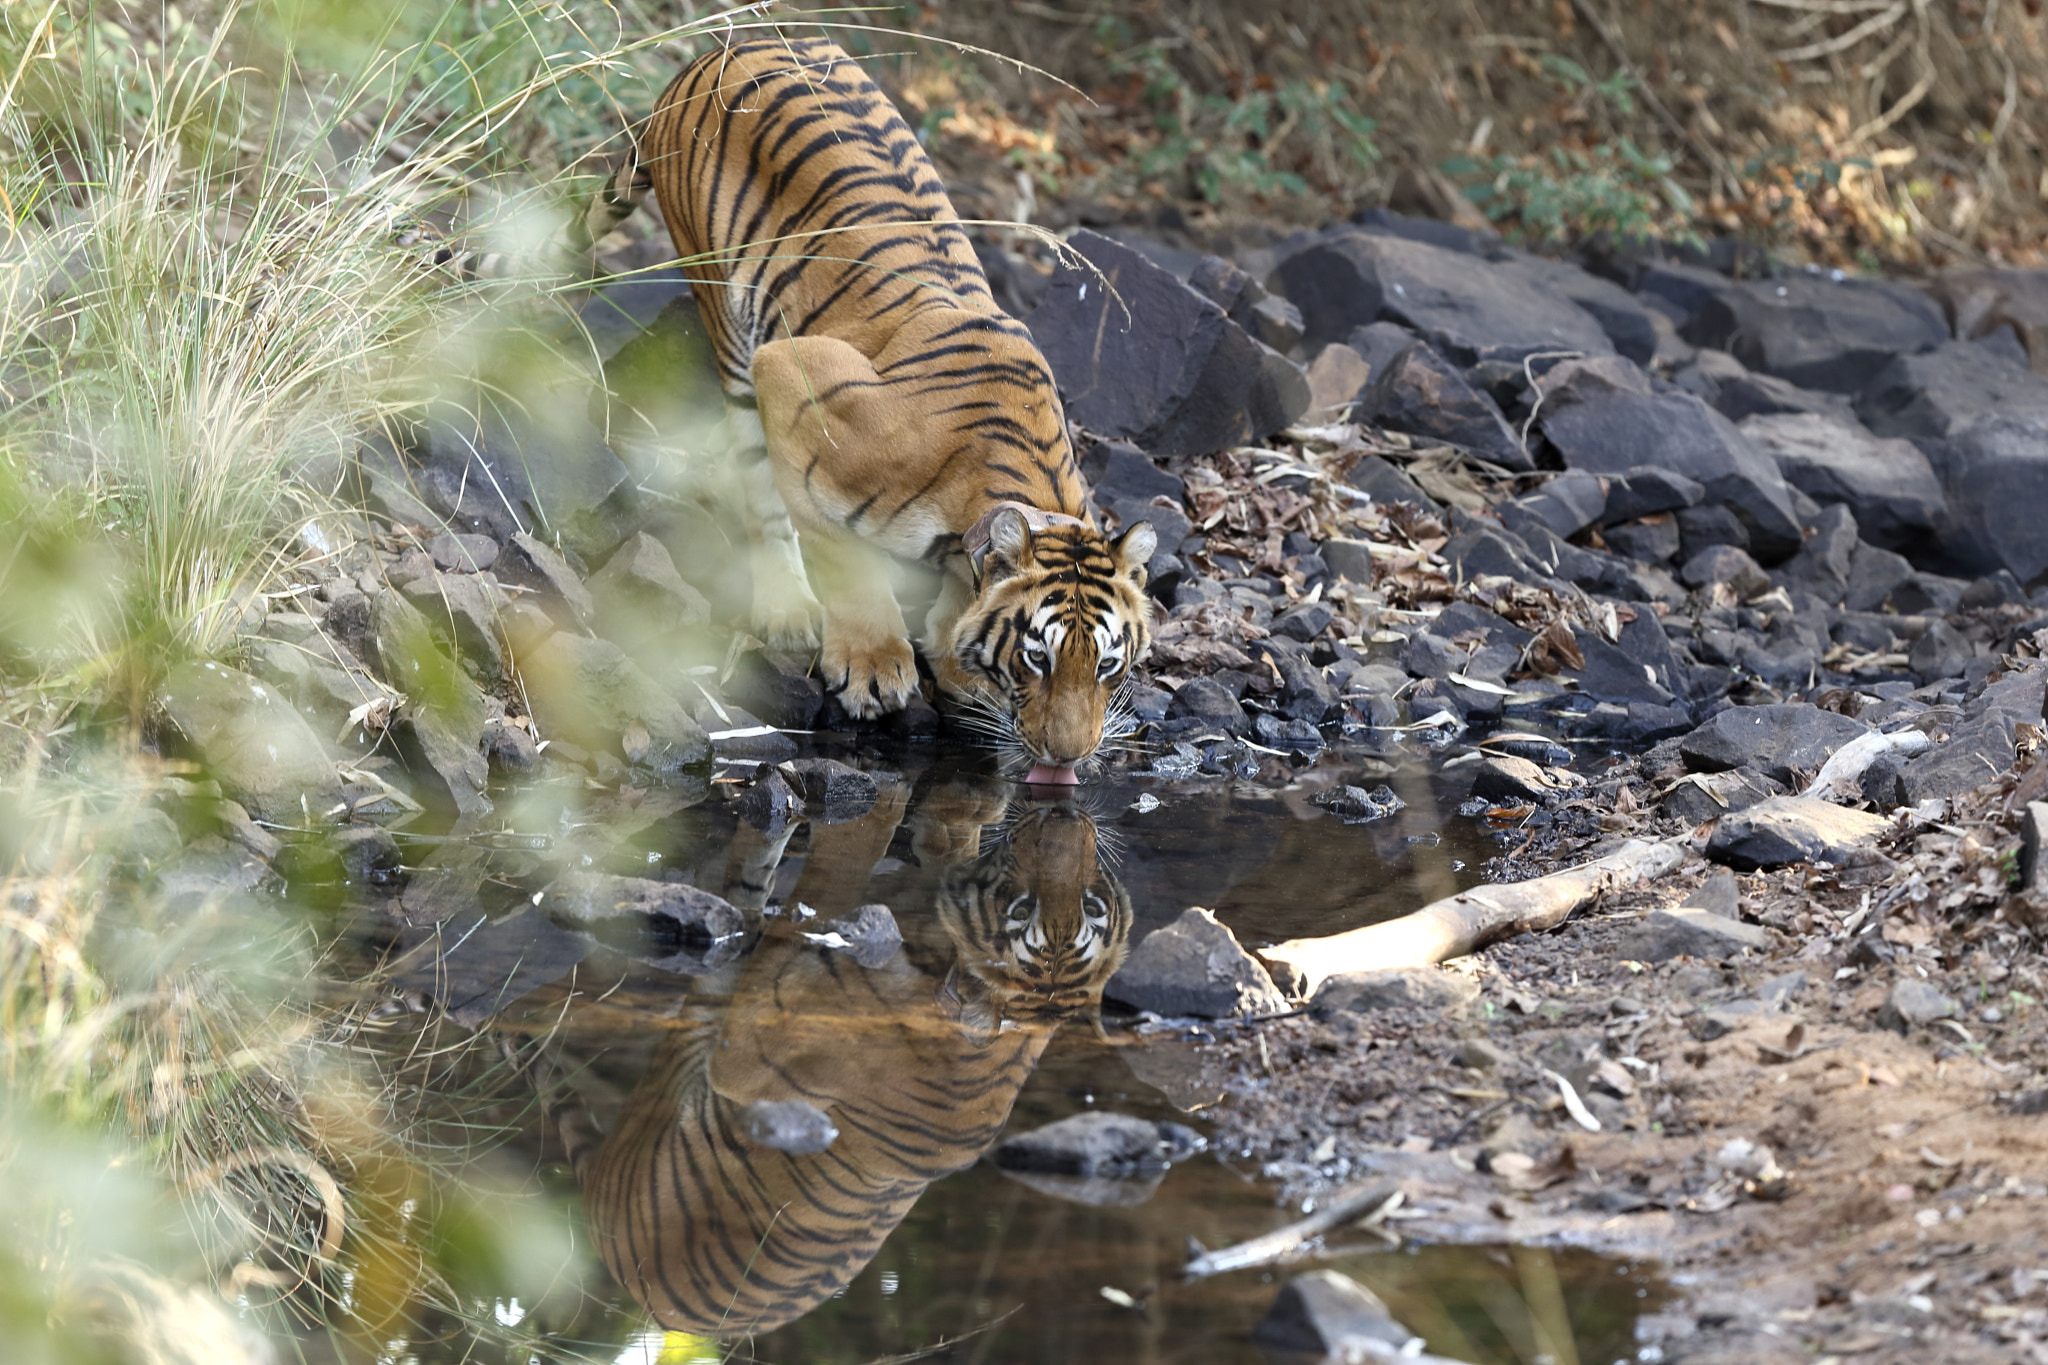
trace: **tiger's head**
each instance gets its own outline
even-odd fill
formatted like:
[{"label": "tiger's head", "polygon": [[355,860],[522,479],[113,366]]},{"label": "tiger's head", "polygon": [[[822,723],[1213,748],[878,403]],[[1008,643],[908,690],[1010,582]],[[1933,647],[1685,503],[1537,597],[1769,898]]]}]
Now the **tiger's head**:
[{"label": "tiger's head", "polygon": [[977,859],[954,866],[943,877],[938,903],[940,921],[954,942],[960,966],[974,980],[979,999],[962,1010],[962,1019],[989,1029],[1003,1020],[1018,1022],[1055,1020],[1099,1010],[1102,991],[1126,958],[1133,918],[1129,896],[1100,854],[1101,833],[1090,814],[1069,802],[1028,807],[1010,821],[993,847]]},{"label": "tiger's head", "polygon": [[1114,702],[1129,672],[1150,650],[1150,601],[1144,590],[1157,536],[1149,523],[1138,522],[1113,538],[1071,517],[1052,518],[1015,504],[1002,504],[969,532],[970,560],[977,564],[977,594],[956,621],[949,653],[982,693],[966,698],[1003,745],[1012,744],[1033,762],[1029,781],[1075,782],[1075,770],[1129,723]]}]

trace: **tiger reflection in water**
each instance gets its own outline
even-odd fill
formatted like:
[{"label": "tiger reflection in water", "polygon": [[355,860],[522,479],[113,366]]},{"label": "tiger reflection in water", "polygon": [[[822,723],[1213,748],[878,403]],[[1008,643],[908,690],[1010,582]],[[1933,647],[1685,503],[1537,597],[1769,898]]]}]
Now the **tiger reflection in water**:
[{"label": "tiger reflection in water", "polygon": [[[1000,1135],[1017,1095],[1063,1020],[1099,1011],[1102,989],[1126,955],[1132,912],[1123,888],[1102,862],[1094,821],[1072,805],[1008,808],[1009,784],[954,780],[936,786],[911,817],[911,850],[924,869],[940,869],[934,914],[896,906],[905,950],[873,970],[806,942],[790,916],[769,917],[721,1018],[685,1024],[663,1042],[602,1145],[566,1131],[595,1241],[611,1273],[669,1330],[725,1337],[767,1331],[800,1317],[853,1279],[930,1183],[974,1162]],[[904,816],[904,793],[888,791],[871,814],[850,824],[814,827],[802,874],[790,897],[831,915],[849,910]],[[827,1114],[840,1136],[818,1155],[791,1155],[748,1140],[741,1111],[758,1101],[802,1100]],[[742,829],[726,891],[744,909],[759,909],[785,843]]]}]

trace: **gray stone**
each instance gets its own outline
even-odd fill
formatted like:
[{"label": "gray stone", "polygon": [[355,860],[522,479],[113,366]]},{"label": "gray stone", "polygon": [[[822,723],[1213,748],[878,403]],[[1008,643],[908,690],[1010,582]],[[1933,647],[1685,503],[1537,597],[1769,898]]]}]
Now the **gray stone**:
[{"label": "gray stone", "polygon": [[1855,555],[1861,544],[1854,515],[1849,507],[1837,504],[1827,507],[1811,521],[1810,532],[1798,553],[1779,567],[1773,577],[1779,586],[1807,592],[1830,604],[1844,601],[1855,572]]},{"label": "gray stone", "polygon": [[1963,715],[1947,739],[1907,761],[1899,770],[1899,793],[1904,804],[1955,796],[1982,786],[2010,769],[2016,758],[2017,724],[2041,724],[2043,718],[2044,684],[2048,684],[2048,669],[2036,662],[2032,667],[2013,671],[1987,685],[1979,696],[1966,704]]},{"label": "gray stone", "polygon": [[1658,333],[1650,310],[1628,290],[1565,261],[1510,251],[1505,261],[1493,261],[1494,268],[1509,274],[1522,274],[1549,291],[1570,300],[1594,318],[1619,353],[1639,365],[1649,366],[1657,353]]},{"label": "gray stone", "polygon": [[1681,903],[1681,908],[1703,909],[1724,918],[1739,919],[1739,891],[1734,874],[1723,869],[1711,872],[1704,882]]},{"label": "gray stone", "polygon": [[1166,454],[1203,454],[1263,439],[1301,415],[1309,401],[1308,383],[1301,369],[1255,339],[1211,301],[1125,245],[1085,229],[1067,243],[1088,265],[1058,270],[1027,324],[1057,379],[1070,418],[1094,432],[1131,440],[1148,450]]},{"label": "gray stone", "polygon": [[[372,626],[378,657],[386,682],[404,694],[407,702],[398,712],[391,728],[412,771],[436,785],[437,793],[461,815],[478,815],[493,809],[485,793],[490,773],[483,748],[484,706],[476,686],[438,641],[425,616],[397,593],[382,592],[372,599]],[[475,579],[450,576],[450,582],[475,584]]]},{"label": "gray stone", "polygon": [[1482,757],[1473,781],[1472,794],[1498,804],[1532,803],[1546,805],[1577,792],[1584,786],[1583,780],[1575,774],[1541,766],[1527,759],[1507,754],[1487,754]]},{"label": "gray stone", "polygon": [[1206,1140],[1182,1124],[1147,1120],[1112,1112],[1095,1110],[1079,1113],[1032,1130],[1005,1138],[991,1153],[995,1164],[1003,1170],[1094,1178],[1132,1178],[1156,1173],[1206,1149]]},{"label": "gray stone", "polygon": [[1507,508],[1516,508],[1533,516],[1559,538],[1569,538],[1601,520],[1607,503],[1608,489],[1598,477],[1581,471],[1568,471],[1553,478],[1536,490],[1499,508],[1505,522]]},{"label": "gray stone", "polygon": [[1460,373],[1424,342],[1416,341],[1379,370],[1360,393],[1352,414],[1353,420],[1453,445],[1509,470],[1520,472],[1533,471],[1535,464],[1490,397],[1473,389]]},{"label": "gray stone", "polygon": [[1310,346],[1347,339],[1353,329],[1385,317],[1411,328],[1454,365],[1469,366],[1492,359],[1517,363],[1536,352],[1562,350],[1611,355],[1613,347],[1599,323],[1578,305],[1524,271],[1499,268],[1479,258],[1416,241],[1338,227],[1314,245],[1282,261],[1271,282],[1302,310],[1305,340]]},{"label": "gray stone", "polygon": [[1284,1011],[1288,1005],[1263,967],[1208,910],[1192,906],[1170,925],[1145,935],[1104,990],[1107,997],[1139,1010],[1148,1010],[1161,1015],[1224,1018],[1267,1015]]},{"label": "gray stone", "polygon": [[341,783],[325,745],[283,695],[255,678],[213,662],[192,662],[174,666],[164,681],[161,697],[167,719],[190,743],[226,795],[239,802],[257,819],[277,825],[300,826],[326,817],[342,800]]},{"label": "gray stone", "polygon": [[[493,579],[483,574],[430,572],[416,577],[401,587],[402,597],[421,612],[425,622],[435,635],[446,641],[486,687],[497,689],[509,676],[500,615],[509,603]],[[379,594],[375,601],[380,603],[391,594]]]},{"label": "gray stone", "polygon": [[[877,969],[887,964],[902,947],[903,939],[899,925],[888,906],[876,903],[862,906],[851,916],[828,921],[823,927],[825,932],[837,934],[844,944],[840,949],[865,969]],[[828,942],[826,947],[838,947]]]},{"label": "gray stone", "polygon": [[1663,564],[1677,556],[1681,547],[1680,531],[1676,518],[1668,514],[1660,514],[1608,527],[1600,533],[1608,548],[1615,553],[1630,559],[1651,564]]},{"label": "gray stone", "polygon": [[1942,992],[1930,982],[1909,975],[1895,983],[1885,1003],[1878,1010],[1877,1021],[1882,1026],[1904,1035],[1910,1028],[1961,1015],[1961,1007],[1957,1001]]},{"label": "gray stone", "polygon": [[1723,961],[1737,957],[1745,950],[1763,950],[1769,946],[1769,934],[1764,928],[1722,916],[1705,909],[1681,907],[1654,910],[1623,934],[1618,951],[1629,961],[1660,962],[1683,956]]},{"label": "gray stone", "polygon": [[1853,426],[1811,414],[1754,416],[1742,421],[1740,430],[1776,461],[1787,482],[1825,505],[1844,504],[1854,513],[1856,525],[1869,543],[1893,550],[1915,546],[1928,539],[1942,522],[1947,510],[1942,488],[1927,457],[1909,440],[1873,437],[1858,423]]},{"label": "gray stone", "polygon": [[616,950],[657,969],[691,975],[703,975],[723,969],[738,960],[745,923],[742,913],[722,898],[687,884],[572,870],[545,888],[534,904],[550,918],[588,930]]},{"label": "gray stone", "polygon": [[1316,1018],[1325,1019],[1336,1013],[1366,1013],[1392,1009],[1444,1010],[1463,1006],[1479,996],[1480,986],[1476,979],[1432,966],[1405,968],[1394,968],[1341,974],[1328,978],[1317,990],[1311,1005]]},{"label": "gray stone", "polygon": [[398,990],[416,990],[441,1005],[451,1020],[474,1029],[532,992],[569,974],[594,948],[590,937],[558,928],[531,906],[522,906],[512,914],[494,922],[470,910],[424,930],[407,930],[400,941],[408,950],[390,980]]},{"label": "gray stone", "polygon": [[2032,801],[2026,804],[2021,823],[2020,890],[2038,895],[2048,893],[2048,863],[2044,863],[2042,852],[2048,845],[2048,802]]},{"label": "gray stone", "polygon": [[499,543],[489,536],[474,534],[459,534],[443,532],[434,536],[427,547],[437,567],[450,572],[475,573],[492,567],[500,553]]},{"label": "gray stone", "polygon": [[1414,1335],[1395,1320],[1382,1302],[1370,1290],[1334,1270],[1320,1270],[1295,1276],[1283,1287],[1268,1312],[1253,1329],[1253,1340],[1263,1346],[1278,1350],[1317,1354],[1335,1360],[1426,1359],[1405,1353]]},{"label": "gray stone", "polygon": [[819,824],[844,824],[867,814],[879,799],[880,783],[875,775],[836,760],[813,757],[781,765],[803,803],[804,810]]},{"label": "gray stone", "polygon": [[1607,477],[1607,496],[1601,516],[1602,523],[1608,525],[1636,520],[1648,516],[1670,512],[1697,505],[1705,499],[1706,491],[1701,484],[1676,472],[1656,466],[1637,466]]},{"label": "gray stone", "polygon": [[[1346,483],[1367,493],[1375,503],[1383,505],[1407,503],[1433,514],[1443,510],[1440,504],[1430,497],[1401,469],[1381,456],[1368,453],[1359,457],[1346,476]],[[1360,577],[1361,582],[1370,581]]]},{"label": "gray stone", "polygon": [[1940,310],[1925,294],[1908,285],[1850,278],[1810,271],[1772,279],[1724,283],[1701,306],[1681,334],[1696,345],[1723,347],[1749,368],[1772,374],[1806,387],[1853,394],[1861,391],[1872,373],[1896,355],[1925,351],[1948,341],[1950,333]]},{"label": "gray stone", "polygon": [[673,641],[679,631],[705,623],[711,614],[707,599],[680,576],[666,547],[655,537],[643,531],[627,540],[587,583],[600,627],[608,636],[637,654]]},{"label": "gray stone", "polygon": [[595,607],[589,591],[563,558],[550,546],[528,534],[520,533],[511,537],[505,545],[495,569],[500,581],[537,592],[545,608],[564,628],[585,629],[594,617]]},{"label": "gray stone", "polygon": [[541,737],[563,737],[587,749],[619,752],[633,762],[663,772],[707,763],[712,755],[703,731],[679,704],[612,643],[562,632],[549,637],[519,663]]},{"label": "gray stone", "polygon": [[1541,378],[1543,403],[1537,419],[1547,440],[1560,452],[1567,467],[1604,475],[1622,474],[1646,463],[1671,470],[1701,485],[1707,498],[1728,506],[1744,523],[1757,556],[1770,562],[1795,552],[1802,539],[1787,487],[1775,464],[1731,423],[1692,395],[1679,392],[1653,393],[1647,377],[1620,356],[1560,362]]},{"label": "gray stone", "polygon": [[1743,871],[1807,862],[1843,863],[1857,849],[1867,846],[1891,826],[1886,817],[1842,807],[1816,798],[1786,795],[1773,798],[1721,818],[1709,840],[1706,856]]},{"label": "gray stone", "polygon": [[1195,678],[1185,683],[1176,690],[1166,712],[1166,722],[1191,722],[1212,727],[1226,734],[1241,735],[1249,732],[1250,723],[1241,705],[1222,684],[1211,678]]},{"label": "gray stone", "polygon": [[1731,708],[1718,713],[1681,741],[1680,754],[1694,771],[1714,772],[1746,767],[1756,769],[1776,781],[1791,785],[1795,775],[1816,773],[1834,751],[1869,730],[1858,720],[1804,704],[1780,704]]},{"label": "gray stone", "polygon": [[1726,583],[1740,600],[1746,600],[1768,590],[1770,579],[1747,552],[1732,545],[1720,544],[1708,546],[1690,557],[1678,570],[1678,580],[1688,587],[1697,589]]},{"label": "gray stone", "polygon": [[738,1126],[749,1144],[799,1156],[815,1155],[830,1149],[840,1132],[824,1112],[808,1102],[800,1099],[774,1100],[760,1099],[746,1105],[740,1110]]},{"label": "gray stone", "polygon": [[1921,684],[1929,685],[1945,679],[1961,677],[1971,662],[1987,651],[1984,647],[1943,620],[1936,619],[1915,639],[1907,653],[1907,665]]}]

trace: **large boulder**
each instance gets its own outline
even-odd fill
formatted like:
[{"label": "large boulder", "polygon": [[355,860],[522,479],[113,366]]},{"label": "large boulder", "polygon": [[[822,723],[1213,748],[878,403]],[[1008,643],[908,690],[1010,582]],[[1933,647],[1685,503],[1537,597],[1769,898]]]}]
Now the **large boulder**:
[{"label": "large boulder", "polygon": [[329,816],[342,801],[342,785],[326,747],[287,698],[254,677],[211,661],[183,663],[172,669],[161,688],[161,701],[167,718],[196,751],[227,797],[241,804],[257,821],[298,827]]},{"label": "large boulder", "polygon": [[2022,723],[2040,726],[2044,723],[2044,691],[2048,691],[2048,670],[2039,665],[2011,673],[1988,684],[1978,696],[1966,704],[1963,715],[1947,738],[1907,761],[1898,772],[1898,796],[1908,804],[1954,796],[1979,787],[2005,773],[2016,759],[2017,726]]},{"label": "large boulder", "polygon": [[1949,272],[1935,280],[1929,291],[1948,315],[1955,337],[1967,339],[1991,338],[2002,330],[2009,331],[2036,373],[2048,377],[2048,270],[1981,269]]},{"label": "large boulder", "polygon": [[1494,268],[1508,275],[1520,275],[1544,289],[1571,301],[1595,319],[1619,354],[1640,365],[1649,365],[1657,352],[1657,330],[1647,306],[1621,286],[1564,261],[1510,251],[1506,260],[1495,263]]},{"label": "large boulder", "polygon": [[1757,770],[1780,782],[1792,784],[1796,774],[1810,775],[1818,771],[1834,751],[1868,731],[1868,727],[1852,718],[1804,704],[1732,707],[1718,713],[1680,742],[1680,754],[1690,769],[1705,773],[1741,768]]},{"label": "large boulder", "polygon": [[1775,461],[1786,482],[1822,504],[1848,505],[1863,537],[1874,545],[1895,550],[1919,544],[1933,534],[1947,513],[1943,490],[1926,455],[1909,440],[1872,437],[1866,430],[1806,412],[1751,416],[1740,423],[1740,430]]},{"label": "large boulder", "polygon": [[1802,537],[1787,486],[1773,461],[1727,420],[1694,395],[1678,392],[1653,393],[1647,375],[1619,356],[1559,363],[1542,377],[1539,420],[1545,437],[1569,467],[1598,474],[1622,474],[1647,464],[1701,484],[1708,499],[1727,505],[1748,529],[1751,551],[1768,563],[1796,552]]},{"label": "large boulder", "polygon": [[1474,390],[1458,372],[1424,342],[1415,341],[1376,372],[1360,392],[1351,414],[1353,419],[1451,444],[1514,472],[1532,472],[1536,466],[1490,396]]},{"label": "large boulder", "polygon": [[1204,454],[1263,439],[1298,418],[1310,402],[1307,380],[1300,368],[1252,337],[1211,300],[1123,244],[1084,229],[1068,242],[1086,264],[1061,268],[1026,323],[1053,370],[1071,419],[1090,430],[1164,454]]},{"label": "large boulder", "polygon": [[1891,826],[1884,816],[1847,808],[1813,797],[1788,795],[1774,797],[1720,818],[1709,840],[1706,856],[1743,872],[1801,862],[1843,863],[1856,849],[1867,846]]},{"label": "large boulder", "polygon": [[1344,227],[1331,230],[1316,243],[1282,260],[1270,282],[1302,310],[1305,342],[1311,347],[1348,338],[1353,329],[1383,318],[1403,324],[1424,337],[1445,358],[1462,367],[1493,360],[1519,362],[1537,352],[1562,350],[1611,355],[1615,349],[1596,318],[1527,270],[1498,266],[1479,258],[1426,243]]},{"label": "large boulder", "polygon": [[1287,1004],[1263,966],[1239,945],[1233,934],[1207,910],[1193,906],[1171,924],[1145,935],[1104,989],[1107,997],[1130,1006],[1168,1016],[1223,1018],[1264,1015],[1284,1011]]},{"label": "large boulder", "polygon": [[1682,330],[1686,341],[1727,350],[1747,366],[1809,388],[1848,393],[1861,392],[1874,372],[1895,356],[1929,350],[1947,341],[1951,333],[1939,307],[1921,291],[1908,285],[1840,277],[1838,273],[1804,272],[1773,280],[1730,281],[1712,293]]}]

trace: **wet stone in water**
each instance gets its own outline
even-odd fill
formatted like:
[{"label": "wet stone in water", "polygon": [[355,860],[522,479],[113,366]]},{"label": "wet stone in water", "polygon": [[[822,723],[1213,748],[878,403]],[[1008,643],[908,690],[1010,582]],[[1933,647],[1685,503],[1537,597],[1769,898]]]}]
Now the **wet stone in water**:
[{"label": "wet stone in water", "polygon": [[1157,1172],[1206,1149],[1206,1140],[1193,1130],[1176,1123],[1151,1121],[1116,1113],[1091,1110],[1004,1140],[994,1151],[994,1162],[1004,1170],[1079,1176],[1124,1178]]},{"label": "wet stone in water", "polygon": [[1369,790],[1351,785],[1330,789],[1311,798],[1312,803],[1327,809],[1348,824],[1363,823],[1383,818],[1405,808],[1406,803],[1384,783]]},{"label": "wet stone in water", "polygon": [[827,922],[825,933],[808,936],[825,947],[843,951],[862,967],[872,969],[885,965],[903,944],[901,930],[888,906],[877,903],[861,906],[854,916]]},{"label": "wet stone in water", "polygon": [[858,819],[872,809],[879,795],[879,785],[874,775],[830,759],[810,758],[795,761],[782,766],[800,795],[805,809],[820,824],[836,824]]},{"label": "wet stone in water", "polygon": [[809,1103],[799,1100],[774,1101],[762,1100],[747,1105],[740,1116],[742,1129],[749,1143],[794,1155],[813,1155],[827,1151],[840,1133],[825,1113]]}]

